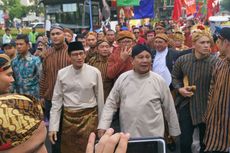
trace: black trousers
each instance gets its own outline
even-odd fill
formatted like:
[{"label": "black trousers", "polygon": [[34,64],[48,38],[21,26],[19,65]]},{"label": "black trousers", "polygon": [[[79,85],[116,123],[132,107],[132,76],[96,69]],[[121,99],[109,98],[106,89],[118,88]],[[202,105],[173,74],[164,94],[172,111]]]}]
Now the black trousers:
[{"label": "black trousers", "polygon": [[[52,153],[61,153],[61,140],[62,128],[63,112],[63,107],[62,109],[60,121],[59,128],[59,132],[57,132],[57,140],[54,145],[53,143],[52,145]],[[50,117],[50,112],[52,105],[52,104],[51,100],[45,100],[45,119],[46,117],[49,121]]]},{"label": "black trousers", "polygon": [[180,145],[181,153],[192,153],[191,148],[191,147],[193,140],[193,136],[194,130],[197,126],[199,130],[200,148],[201,146],[200,153],[204,153],[205,146],[203,142],[203,140],[205,132],[205,124],[203,123],[199,124],[195,126],[192,123],[192,121],[189,108],[189,103],[179,110],[179,121],[181,130],[180,141]]}]

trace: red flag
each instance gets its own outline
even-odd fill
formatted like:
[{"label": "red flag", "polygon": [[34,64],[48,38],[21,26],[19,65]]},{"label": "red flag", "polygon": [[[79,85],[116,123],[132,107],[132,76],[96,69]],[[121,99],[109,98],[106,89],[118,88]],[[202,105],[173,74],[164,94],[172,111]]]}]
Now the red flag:
[{"label": "red flag", "polygon": [[117,5],[116,4],[116,0],[111,0],[111,7],[116,7]]},{"label": "red flag", "polygon": [[186,8],[186,14],[189,15],[194,15],[192,14],[196,13],[196,0],[183,0],[184,4]]},{"label": "red flag", "polygon": [[174,6],[172,18],[174,21],[178,21],[182,14],[182,9],[181,11],[182,5],[181,0],[175,0],[174,2]]},{"label": "red flag", "polygon": [[209,17],[214,15],[220,11],[220,9],[219,0],[207,0],[207,18],[209,18]]}]

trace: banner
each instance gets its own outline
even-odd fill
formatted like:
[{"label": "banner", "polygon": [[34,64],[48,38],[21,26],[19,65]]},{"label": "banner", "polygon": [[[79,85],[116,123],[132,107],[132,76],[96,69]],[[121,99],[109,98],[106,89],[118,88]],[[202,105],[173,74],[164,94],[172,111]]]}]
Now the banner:
[{"label": "banner", "polygon": [[202,10],[201,11],[203,15],[206,15],[207,13],[207,0],[204,0],[203,3]]},{"label": "banner", "polygon": [[117,0],[117,6],[139,6],[139,1],[141,0]]},{"label": "banner", "polygon": [[194,15],[192,14],[196,13],[196,0],[183,0],[184,5],[186,8],[186,14],[189,15]]},{"label": "banner", "polygon": [[134,18],[136,19],[149,18],[153,18],[154,16],[154,0],[140,0],[140,5],[138,6],[134,6]]},{"label": "banner", "polygon": [[207,0],[207,18],[210,18],[208,17],[213,16],[220,11],[220,7],[219,0]]},{"label": "banner", "polygon": [[117,5],[117,4],[116,0],[111,0],[111,7],[116,7]]},{"label": "banner", "polygon": [[197,3],[196,10],[197,10],[195,14],[194,13],[195,18],[200,18],[204,16],[206,14],[202,12],[204,11],[203,10],[205,9],[203,9],[205,5],[204,6],[204,1],[202,2],[203,1],[198,1]]},{"label": "banner", "polygon": [[174,2],[174,6],[172,18],[174,21],[178,21],[182,14],[182,5],[181,0],[175,0]]},{"label": "banner", "polygon": [[134,15],[133,11],[133,7],[129,7],[125,6],[127,7],[117,7],[118,12],[117,16],[118,14],[118,22],[123,25],[124,23],[125,25],[125,22],[128,18],[128,20],[132,19],[132,18]]}]

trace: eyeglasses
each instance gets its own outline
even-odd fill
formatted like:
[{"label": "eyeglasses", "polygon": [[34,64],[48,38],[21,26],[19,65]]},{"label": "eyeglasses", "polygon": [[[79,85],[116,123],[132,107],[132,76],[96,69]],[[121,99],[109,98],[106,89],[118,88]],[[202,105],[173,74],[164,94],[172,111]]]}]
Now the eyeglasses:
[{"label": "eyeglasses", "polygon": [[135,34],[139,34],[139,32],[132,32]]}]

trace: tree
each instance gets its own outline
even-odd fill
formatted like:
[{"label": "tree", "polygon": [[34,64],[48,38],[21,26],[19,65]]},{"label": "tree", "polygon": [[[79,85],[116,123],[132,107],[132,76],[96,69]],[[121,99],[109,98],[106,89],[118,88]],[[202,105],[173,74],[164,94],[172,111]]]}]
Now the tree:
[{"label": "tree", "polygon": [[4,4],[4,9],[8,10],[10,18],[10,20],[13,20],[13,18],[22,18],[20,17],[25,16],[28,10],[26,7],[21,5],[20,0],[2,0],[2,1]]},{"label": "tree", "polygon": [[39,0],[32,0],[34,1],[34,5],[30,6],[23,6],[20,2],[20,0],[2,0],[2,1],[4,5],[3,5],[5,10],[8,10],[11,22],[14,18],[20,18],[24,17],[30,12],[36,12],[37,15],[40,15],[43,11],[44,13],[44,8],[41,8],[38,6]]}]

